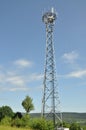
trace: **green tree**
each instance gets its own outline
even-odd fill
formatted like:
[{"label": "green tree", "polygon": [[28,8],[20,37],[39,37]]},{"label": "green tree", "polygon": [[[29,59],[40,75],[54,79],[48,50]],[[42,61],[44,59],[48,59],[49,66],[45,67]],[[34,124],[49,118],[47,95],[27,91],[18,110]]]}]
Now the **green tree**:
[{"label": "green tree", "polygon": [[76,123],[72,123],[70,127],[70,130],[81,130],[80,126]]},{"label": "green tree", "polygon": [[12,110],[9,106],[4,106],[0,107],[0,120],[2,120],[5,116],[12,117],[13,117],[14,114]]},{"label": "green tree", "polygon": [[27,97],[22,101],[22,105],[24,108],[26,112],[27,113],[28,113],[32,110],[34,110],[34,106],[32,102],[33,101],[29,96],[25,96]]}]

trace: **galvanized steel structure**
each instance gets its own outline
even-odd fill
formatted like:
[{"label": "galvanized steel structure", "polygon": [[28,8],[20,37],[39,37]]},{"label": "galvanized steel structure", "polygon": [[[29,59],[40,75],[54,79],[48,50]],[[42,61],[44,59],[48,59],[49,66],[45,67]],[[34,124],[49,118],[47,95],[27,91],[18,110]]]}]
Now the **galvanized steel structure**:
[{"label": "galvanized steel structure", "polygon": [[43,83],[44,87],[43,92],[42,109],[42,116],[49,119],[49,118],[53,120],[54,125],[54,129],[56,129],[58,121],[58,119],[61,123],[62,122],[62,118],[59,108],[60,102],[58,92],[57,78],[56,75],[55,61],[54,52],[55,54],[54,50],[53,35],[53,29],[55,21],[57,17],[57,16],[53,8],[52,7],[51,11],[45,13],[42,17],[42,21],[45,23],[46,27],[46,52],[44,74],[44,79]]}]

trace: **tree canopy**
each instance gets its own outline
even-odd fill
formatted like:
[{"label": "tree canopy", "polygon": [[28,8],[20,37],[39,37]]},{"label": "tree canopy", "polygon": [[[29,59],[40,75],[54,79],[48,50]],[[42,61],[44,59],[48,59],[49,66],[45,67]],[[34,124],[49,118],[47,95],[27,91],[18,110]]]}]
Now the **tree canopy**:
[{"label": "tree canopy", "polygon": [[31,97],[27,96],[26,97],[22,102],[22,105],[24,108],[26,112],[27,113],[28,113],[32,110],[34,110],[34,106],[32,102],[33,101]]},{"label": "tree canopy", "polygon": [[12,109],[8,106],[4,106],[0,107],[0,120],[6,116],[11,117],[12,117],[14,113],[13,113]]}]

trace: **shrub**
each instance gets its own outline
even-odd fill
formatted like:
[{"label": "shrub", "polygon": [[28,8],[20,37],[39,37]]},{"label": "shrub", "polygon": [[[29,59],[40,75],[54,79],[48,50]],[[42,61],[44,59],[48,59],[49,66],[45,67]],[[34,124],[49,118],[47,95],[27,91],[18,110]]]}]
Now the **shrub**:
[{"label": "shrub", "polygon": [[23,118],[19,118],[18,116],[14,118],[13,118],[11,126],[21,127],[25,127],[29,128],[30,124],[29,126],[30,122],[29,124],[30,118],[28,114],[26,114],[21,117]]},{"label": "shrub", "polygon": [[72,123],[70,126],[70,130],[81,130],[80,126],[76,123]]},{"label": "shrub", "polygon": [[36,119],[32,119],[31,126],[31,128],[38,130],[53,130],[53,123],[50,121],[48,121],[42,118],[34,118]]},{"label": "shrub", "polygon": [[10,126],[11,124],[11,118],[6,116],[1,120],[1,124],[0,122],[1,125]]},{"label": "shrub", "polygon": [[30,116],[28,114],[24,114],[26,115],[23,115],[22,119],[21,117],[22,127],[29,127],[30,125],[29,121],[30,123]]},{"label": "shrub", "polygon": [[14,118],[11,124],[11,126],[21,127],[22,126],[22,122],[20,118],[16,117],[15,120]]}]

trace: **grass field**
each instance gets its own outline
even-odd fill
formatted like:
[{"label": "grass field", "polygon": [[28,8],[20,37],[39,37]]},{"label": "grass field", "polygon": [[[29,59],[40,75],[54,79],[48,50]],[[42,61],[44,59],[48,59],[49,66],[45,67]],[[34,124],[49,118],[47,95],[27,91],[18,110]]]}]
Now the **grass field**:
[{"label": "grass field", "polygon": [[21,128],[17,128],[6,126],[0,126],[0,130],[33,130],[31,129],[27,129]]},{"label": "grass field", "polygon": [[[0,130],[33,130],[31,129],[19,128],[12,127],[6,126],[0,126]],[[83,127],[83,130],[86,130],[86,127]]]}]

